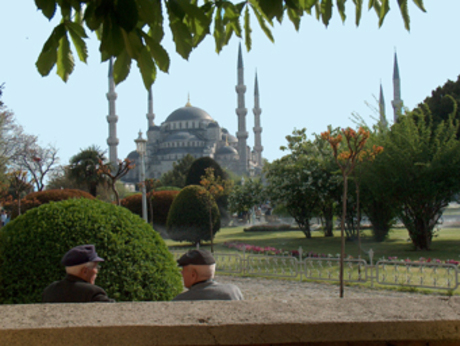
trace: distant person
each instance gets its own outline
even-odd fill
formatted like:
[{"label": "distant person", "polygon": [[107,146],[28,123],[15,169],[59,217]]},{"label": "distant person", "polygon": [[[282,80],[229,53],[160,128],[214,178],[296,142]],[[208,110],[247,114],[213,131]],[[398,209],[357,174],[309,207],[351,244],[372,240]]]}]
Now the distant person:
[{"label": "distant person", "polygon": [[5,210],[2,210],[0,217],[1,227],[2,225],[2,227],[6,225],[7,221],[7,214]]},{"label": "distant person", "polygon": [[105,261],[97,255],[94,245],[80,245],[69,250],[63,257],[61,261],[65,268],[67,274],[63,280],[54,282],[45,289],[42,296],[42,302],[47,303],[74,303],[97,302],[114,302],[101,287],[95,285],[95,281],[98,273],[99,268],[98,263]]},{"label": "distant person", "polygon": [[240,290],[237,286],[230,284],[219,284],[213,280],[215,271],[215,260],[210,252],[204,250],[191,250],[182,256],[177,262],[182,269],[183,282],[188,291],[182,293],[175,297],[173,301],[213,300],[244,300]]}]

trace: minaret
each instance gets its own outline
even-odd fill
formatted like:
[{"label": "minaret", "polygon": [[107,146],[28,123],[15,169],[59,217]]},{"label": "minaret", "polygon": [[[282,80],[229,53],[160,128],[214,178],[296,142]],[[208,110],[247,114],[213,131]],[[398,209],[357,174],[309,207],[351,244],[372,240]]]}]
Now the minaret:
[{"label": "minaret", "polygon": [[400,80],[398,62],[397,58],[397,54],[395,51],[394,60],[393,85],[394,93],[394,98],[392,102],[392,104],[394,112],[394,120],[395,124],[398,118],[402,113],[402,107],[403,103],[401,99],[401,84]]},{"label": "minaret", "polygon": [[259,166],[262,166],[262,155],[263,147],[261,144],[261,136],[262,128],[260,124],[260,115],[262,111],[260,107],[259,93],[257,71],[255,77],[254,100],[254,106],[253,110],[254,116],[254,125],[255,125],[253,129],[255,138],[254,153],[255,151],[256,161]]},{"label": "minaret", "polygon": [[148,94],[148,112],[146,116],[148,120],[148,129],[154,126],[154,121],[155,115],[153,112],[153,103],[152,90],[150,87]]},{"label": "minaret", "polygon": [[238,106],[236,113],[238,117],[238,130],[236,134],[238,141],[239,167],[240,174],[244,174],[248,172],[247,144],[248,133],[246,130],[246,118],[247,110],[245,107],[245,97],[246,87],[244,84],[244,71],[242,55],[241,48],[241,44],[240,42],[238,56],[237,73],[237,77],[238,83],[236,87]]},{"label": "minaret", "polygon": [[109,102],[109,116],[108,114],[107,119],[109,126],[109,136],[107,140],[107,143],[109,147],[109,159],[112,164],[116,165],[118,158],[117,152],[117,148],[119,141],[117,137],[116,124],[118,120],[118,116],[116,115],[115,102],[117,98],[117,95],[115,91],[115,84],[113,76],[113,72],[112,59],[110,59],[109,64],[109,72],[108,76],[109,80],[109,90],[106,95]]},{"label": "minaret", "polygon": [[380,84],[380,88],[379,103],[379,109],[380,123],[383,127],[387,127],[388,126],[386,118],[385,103],[382,86],[381,82]]}]

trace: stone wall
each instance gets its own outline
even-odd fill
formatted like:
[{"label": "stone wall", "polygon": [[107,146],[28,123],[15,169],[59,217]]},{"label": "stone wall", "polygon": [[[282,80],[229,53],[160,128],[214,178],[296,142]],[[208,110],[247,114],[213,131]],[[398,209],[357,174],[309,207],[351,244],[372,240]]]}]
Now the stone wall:
[{"label": "stone wall", "polygon": [[379,345],[428,345],[435,346],[460,345],[460,297],[419,297],[415,298],[354,299],[348,298],[321,299],[296,301],[232,302],[209,301],[197,302],[132,302],[128,303],[7,305],[0,306],[0,345],[66,345],[236,345],[332,345],[336,346]]}]

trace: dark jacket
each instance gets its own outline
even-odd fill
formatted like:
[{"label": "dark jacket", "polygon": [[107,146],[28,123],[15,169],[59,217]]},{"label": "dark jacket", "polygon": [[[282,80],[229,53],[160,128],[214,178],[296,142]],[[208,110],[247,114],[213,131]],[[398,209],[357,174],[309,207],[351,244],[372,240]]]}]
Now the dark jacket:
[{"label": "dark jacket", "polygon": [[240,290],[237,286],[230,284],[220,284],[212,280],[202,281],[191,286],[189,290],[180,294],[173,299],[173,301],[180,301],[203,300],[243,300],[242,294]]},{"label": "dark jacket", "polygon": [[92,284],[83,280],[78,277],[68,274],[67,274],[63,280],[54,282],[45,289],[42,295],[42,302],[47,303],[72,303],[95,302],[116,302],[112,299],[108,298],[107,293],[100,287]]}]

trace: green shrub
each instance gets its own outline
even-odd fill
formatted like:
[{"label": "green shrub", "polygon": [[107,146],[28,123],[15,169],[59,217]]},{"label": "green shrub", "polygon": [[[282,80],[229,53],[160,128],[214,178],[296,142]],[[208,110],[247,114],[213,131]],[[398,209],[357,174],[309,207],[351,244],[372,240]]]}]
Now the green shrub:
[{"label": "green shrub", "polygon": [[[95,199],[92,195],[84,191],[76,189],[55,189],[51,190],[47,190],[35,192],[29,194],[24,197],[21,201],[21,214],[22,214],[29,210],[52,201],[60,201],[69,199],[74,198],[80,198]],[[17,218],[18,214],[18,207],[17,200],[5,205],[5,209],[12,211],[11,212],[11,219]]]},{"label": "green shrub", "polygon": [[120,206],[127,208],[129,210],[140,217],[142,217],[142,193],[138,193],[124,198],[120,201]]},{"label": "green shrub", "polygon": [[152,196],[153,221],[153,224],[156,225],[165,226],[167,221],[169,211],[174,200],[180,192],[180,191],[155,191]]},{"label": "green shrub", "polygon": [[208,203],[211,203],[212,226],[213,236],[220,228],[220,214],[217,205],[212,197],[202,186],[192,185],[184,188],[178,195],[173,202],[168,215],[167,224],[167,230],[171,239],[179,241],[188,241],[194,243],[198,243],[202,240],[211,240],[210,227],[210,220]]},{"label": "green shrub", "polygon": [[[147,198],[151,199],[153,216],[153,221],[154,226],[165,226],[166,224],[168,213],[174,199],[179,193],[179,191],[155,191],[152,193],[147,194]],[[142,194],[137,194],[125,198],[120,201],[121,206],[125,207],[135,214],[142,217]],[[150,213],[147,209],[149,220],[149,222],[153,222],[150,220]]]},{"label": "green shrub", "polygon": [[156,192],[163,191],[180,191],[181,189],[181,188],[174,186],[161,186],[156,188]]},{"label": "green shrub", "polygon": [[227,179],[227,175],[216,161],[209,157],[201,157],[193,162],[187,175],[186,180],[186,186],[191,185],[200,185],[201,177],[206,174],[205,170],[208,168],[213,168],[215,177],[220,177],[224,180]]},{"label": "green shrub", "polygon": [[12,221],[0,230],[0,303],[40,303],[43,289],[52,282],[61,279],[65,273],[60,261],[64,253],[74,246],[85,244],[94,244],[99,255],[105,259],[96,283],[105,289],[109,296],[119,301],[147,301],[170,300],[182,290],[181,277],[172,256],[161,237],[144,221],[124,208],[97,200],[81,199],[70,199],[65,201],[49,203],[31,210]]}]

